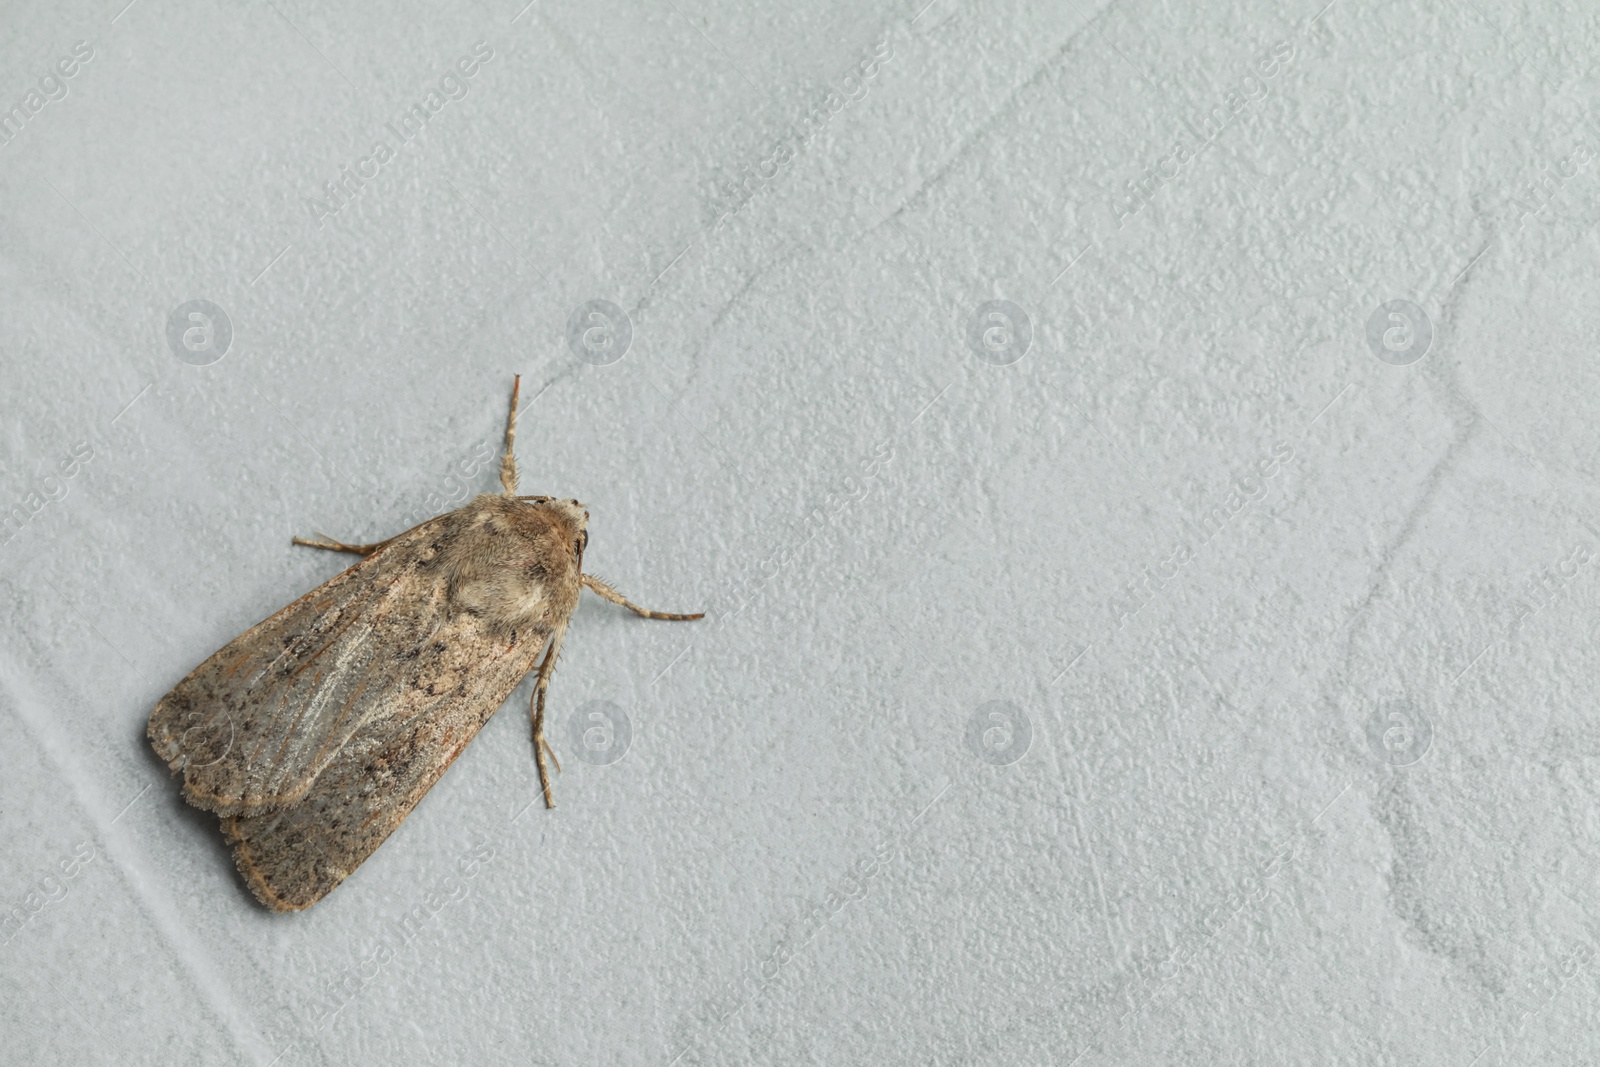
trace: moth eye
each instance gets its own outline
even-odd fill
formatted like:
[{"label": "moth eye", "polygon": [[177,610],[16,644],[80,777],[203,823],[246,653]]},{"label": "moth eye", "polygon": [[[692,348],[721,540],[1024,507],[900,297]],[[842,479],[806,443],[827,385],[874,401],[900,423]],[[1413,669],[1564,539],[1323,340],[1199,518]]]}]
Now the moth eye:
[{"label": "moth eye", "polygon": [[588,539],[586,531],[579,534],[576,540],[577,555],[581,556],[586,547]]}]

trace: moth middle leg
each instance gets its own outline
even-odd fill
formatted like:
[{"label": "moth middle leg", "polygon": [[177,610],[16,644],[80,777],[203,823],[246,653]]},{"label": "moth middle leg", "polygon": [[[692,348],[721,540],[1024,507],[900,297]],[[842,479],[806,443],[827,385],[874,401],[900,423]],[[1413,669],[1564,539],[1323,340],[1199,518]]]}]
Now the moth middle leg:
[{"label": "moth middle leg", "polygon": [[[352,545],[330,539],[320,540],[311,540],[298,537],[293,537],[292,543],[310,547],[320,548],[328,550],[350,552],[364,556],[369,555],[387,544],[387,540],[370,544],[362,544]],[[318,532],[318,537],[327,538],[327,535]]]},{"label": "moth middle leg", "polygon": [[544,739],[544,725],[546,692],[563,640],[566,627],[563,623],[554,629],[546,655],[539,668],[535,689],[530,702],[533,741],[541,787],[547,808],[554,808],[546,761],[546,754],[555,762],[557,771],[561,770],[559,760]]}]

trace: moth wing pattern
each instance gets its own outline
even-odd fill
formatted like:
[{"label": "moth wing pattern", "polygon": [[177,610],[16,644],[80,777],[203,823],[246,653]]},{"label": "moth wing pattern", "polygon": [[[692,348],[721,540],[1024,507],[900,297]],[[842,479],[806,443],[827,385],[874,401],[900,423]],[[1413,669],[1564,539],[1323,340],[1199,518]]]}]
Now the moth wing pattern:
[{"label": "moth wing pattern", "polygon": [[298,910],[317,902],[360,865],[399,825],[531,669],[544,641],[496,636],[469,615],[451,622],[440,635],[450,654],[470,666],[460,685],[409,715],[399,712],[370,718],[343,743],[332,760],[321,769],[310,789],[293,805],[262,814],[227,816],[222,825],[240,871],[259,901],[276,911]]},{"label": "moth wing pattern", "polygon": [[187,676],[156,705],[147,731],[156,753],[184,776],[183,793],[190,803],[223,816],[255,814],[292,805],[306,795],[317,778],[372,716],[403,717],[458,687],[472,666],[445,654],[443,629],[449,626],[446,588],[426,572],[448,530],[448,514],[411,529],[225,645]]}]

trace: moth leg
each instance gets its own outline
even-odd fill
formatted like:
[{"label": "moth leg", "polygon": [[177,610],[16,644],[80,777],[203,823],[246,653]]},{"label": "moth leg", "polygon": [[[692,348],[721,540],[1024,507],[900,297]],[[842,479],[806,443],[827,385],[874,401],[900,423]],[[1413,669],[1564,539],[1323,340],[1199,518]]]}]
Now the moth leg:
[{"label": "moth leg", "polygon": [[554,629],[547,653],[539,668],[537,681],[530,705],[533,740],[542,791],[547,808],[554,808],[546,763],[546,754],[555,762],[557,771],[561,770],[559,761],[545,740],[543,731],[544,725],[546,692],[561,646],[566,628],[564,624]]},{"label": "moth leg", "polygon": [[506,426],[504,448],[501,466],[500,480],[507,496],[515,496],[518,482],[518,475],[513,450],[515,426],[520,388],[520,375],[515,376]]},{"label": "moth leg", "polygon": [[700,619],[704,617],[703,613],[687,614],[664,613],[642,608],[628,600],[606,582],[591,575],[585,574],[581,576],[583,585],[610,602],[623,606],[642,617],[661,620],[684,621]]},{"label": "moth leg", "polygon": [[[383,547],[388,541],[369,544],[350,545],[330,539],[324,540],[311,540],[298,537],[293,537],[292,543],[310,547],[320,548],[329,550],[350,552],[365,556]],[[319,537],[325,538],[328,536],[318,532]]]}]

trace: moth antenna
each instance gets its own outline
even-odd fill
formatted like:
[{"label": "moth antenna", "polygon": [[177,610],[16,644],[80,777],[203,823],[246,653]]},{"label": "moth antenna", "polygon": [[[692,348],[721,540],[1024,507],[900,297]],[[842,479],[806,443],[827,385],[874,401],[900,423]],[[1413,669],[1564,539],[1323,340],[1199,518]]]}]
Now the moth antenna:
[{"label": "moth antenna", "polygon": [[500,481],[507,496],[515,496],[518,483],[518,474],[513,451],[516,419],[520,389],[520,375],[516,375],[514,380],[507,420],[505,435],[504,451],[501,464]]},{"label": "moth antenna", "polygon": [[705,613],[681,614],[659,612],[643,608],[631,602],[607,583],[596,576],[586,574],[582,576],[582,584],[603,598],[626,608],[638,615],[646,618],[673,621],[689,621],[703,618]]}]

